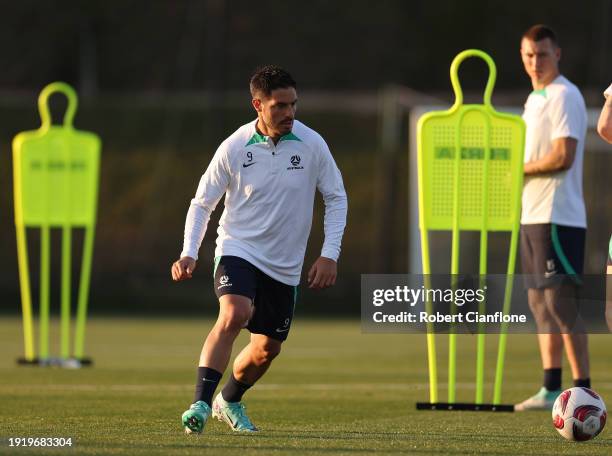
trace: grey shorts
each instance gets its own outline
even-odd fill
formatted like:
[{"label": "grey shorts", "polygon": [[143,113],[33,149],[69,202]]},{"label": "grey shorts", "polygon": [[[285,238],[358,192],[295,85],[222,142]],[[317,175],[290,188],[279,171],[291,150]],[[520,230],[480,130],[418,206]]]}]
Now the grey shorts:
[{"label": "grey shorts", "polygon": [[520,225],[520,244],[522,272],[525,278],[525,288],[550,288],[565,282],[579,285],[581,281],[580,276],[583,270],[586,229],[582,228],[558,225],[550,223],[546,224],[538,224]]}]

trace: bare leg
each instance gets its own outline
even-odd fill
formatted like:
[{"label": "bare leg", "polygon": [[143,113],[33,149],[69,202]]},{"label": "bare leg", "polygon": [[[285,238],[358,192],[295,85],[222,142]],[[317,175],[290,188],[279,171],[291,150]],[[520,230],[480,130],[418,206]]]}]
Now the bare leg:
[{"label": "bare leg", "polygon": [[560,334],[538,334],[538,339],[542,363],[543,368],[545,369],[562,368],[562,362],[563,344],[564,340]]},{"label": "bare leg", "polygon": [[199,366],[211,368],[223,373],[228,365],[231,354],[233,343],[242,328],[246,325],[252,314],[252,303],[250,299],[244,296],[227,294],[222,296],[219,300],[220,306],[218,318],[214,326],[208,335],[202,349]]},{"label": "bare leg", "polygon": [[546,301],[545,289],[528,289],[529,305],[537,324],[540,354],[545,376],[543,386],[538,393],[515,405],[515,411],[551,409],[556,396],[555,392],[558,388],[559,377],[561,370],[564,341],[557,321]]},{"label": "bare leg", "polygon": [[252,313],[251,299],[237,295],[224,295],[219,300],[219,313],[217,321],[207,337],[201,352],[198,370],[198,379],[196,383],[194,402],[190,408],[184,412],[181,419],[187,433],[201,433],[208,417],[211,412],[212,396],[228,364],[234,341],[240,331],[246,324]]},{"label": "bare leg", "polygon": [[249,343],[238,355],[234,361],[232,377],[224,387],[213,403],[213,415],[226,422],[235,430],[250,432],[254,432],[258,430],[245,413],[245,406],[240,402],[243,394],[266,372],[274,358],[279,354],[282,342],[260,334],[251,334],[251,339]]},{"label": "bare leg", "polygon": [[588,339],[586,333],[580,333],[576,334],[562,334],[565,344],[565,348],[569,363],[571,367],[573,379],[585,379],[590,377],[588,349]]},{"label": "bare leg", "polygon": [[252,334],[250,342],[238,355],[234,360],[233,369],[233,375],[238,381],[252,386],[267,370],[271,364],[273,359],[280,353],[282,342],[264,335],[258,334]]},{"label": "bare leg", "polygon": [[538,339],[543,369],[560,368],[562,365],[563,339],[555,319],[549,310],[546,304],[545,291],[538,289],[529,289],[528,292],[529,305],[536,321],[538,329]]},{"label": "bare leg", "polygon": [[589,378],[589,369],[588,340],[584,324],[578,313],[576,294],[576,290],[574,285],[565,285],[560,287],[544,289],[547,307],[555,319],[561,329],[559,337],[562,337],[569,363],[572,371],[572,375],[574,379],[584,379]]}]

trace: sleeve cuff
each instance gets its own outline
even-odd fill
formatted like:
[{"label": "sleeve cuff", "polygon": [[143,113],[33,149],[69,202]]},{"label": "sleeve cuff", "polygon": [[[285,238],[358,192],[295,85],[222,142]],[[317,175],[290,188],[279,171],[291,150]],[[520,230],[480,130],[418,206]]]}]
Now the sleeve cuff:
[{"label": "sleeve cuff", "polygon": [[198,256],[197,252],[183,250],[180,255],[180,258],[186,257],[190,257],[197,261],[198,260]]},{"label": "sleeve cuff", "polygon": [[564,138],[571,138],[577,140],[575,141],[579,141],[580,135],[577,133],[566,131],[561,131],[559,132],[553,132],[551,135],[551,141],[554,140]]},{"label": "sleeve cuff", "polygon": [[336,262],[338,261],[339,253],[340,252],[335,249],[327,248],[324,247],[321,253],[321,256],[332,260]]}]

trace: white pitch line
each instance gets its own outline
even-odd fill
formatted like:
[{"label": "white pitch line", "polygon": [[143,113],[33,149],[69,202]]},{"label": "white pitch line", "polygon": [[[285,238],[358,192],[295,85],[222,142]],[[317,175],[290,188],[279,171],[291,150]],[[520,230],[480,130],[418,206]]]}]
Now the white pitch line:
[{"label": "white pitch line", "polygon": [[[402,391],[415,390],[425,390],[429,388],[429,383],[325,383],[293,384],[264,383],[256,385],[256,389],[264,391],[295,390],[328,391],[351,390],[398,390]],[[141,385],[131,384],[99,385],[91,384],[56,384],[52,385],[44,385],[44,391],[88,391],[95,392],[106,391],[115,392],[176,391],[184,391],[193,389],[193,384],[145,384]],[[33,389],[39,390],[42,385],[0,385],[0,391],[29,391]],[[504,386],[504,390],[515,390],[533,387],[535,383],[531,382],[509,382]],[[456,383],[457,390],[475,390],[475,383]],[[596,385],[598,390],[612,390],[612,382],[603,382]],[[441,383],[438,388],[445,391],[448,385]],[[485,387],[491,388],[493,383],[485,383]]]}]

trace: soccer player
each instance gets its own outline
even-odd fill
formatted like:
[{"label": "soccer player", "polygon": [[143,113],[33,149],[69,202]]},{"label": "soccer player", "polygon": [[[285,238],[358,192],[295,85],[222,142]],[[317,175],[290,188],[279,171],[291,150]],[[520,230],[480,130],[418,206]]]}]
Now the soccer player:
[{"label": "soccer player", "polygon": [[[220,145],[202,178],[187,213],[183,249],[179,260],[171,266],[172,280],[191,279],[210,215],[225,193],[225,208],[219,223],[214,270],[214,288],[219,301],[218,319],[206,339],[200,356],[194,402],[181,418],[186,433],[201,433],[210,414],[226,423],[235,431],[256,432],[257,428],[248,417],[241,401],[243,394],[261,378],[280,351],[290,329],[307,242],[311,227],[315,190],[320,190],[325,204],[324,229],[325,236],[321,254],[308,271],[309,288],[320,289],[335,285],[341,241],[346,221],[347,199],[341,175],[325,141],[319,134],[295,119],[297,100],[296,83],[289,73],[276,66],[266,66],[256,71],[249,82],[253,106],[258,118],[242,126]],[[219,394],[211,400],[230,359],[233,343],[243,327],[251,331],[250,341],[235,358],[231,375]]]},{"label": "soccer player", "polygon": [[522,36],[520,52],[526,73],[530,77],[533,89],[526,102],[523,117],[527,127],[524,172],[525,176],[522,203],[521,232],[521,253],[523,273],[525,274],[529,305],[538,326],[538,340],[544,372],[543,386],[538,393],[515,406],[516,411],[550,409],[561,390],[562,353],[564,348],[571,368],[575,386],[590,386],[587,334],[580,328],[581,322],[577,312],[576,291],[583,265],[586,224],[586,214],[582,191],[583,156],[587,122],[587,115],[584,100],[577,87],[559,73],[561,51],[555,33],[546,25],[534,25]]},{"label": "soccer player", "polygon": [[605,101],[604,105],[601,112],[598,122],[598,127],[597,127],[599,135],[605,140],[610,143],[612,143],[612,83],[604,93]]}]

